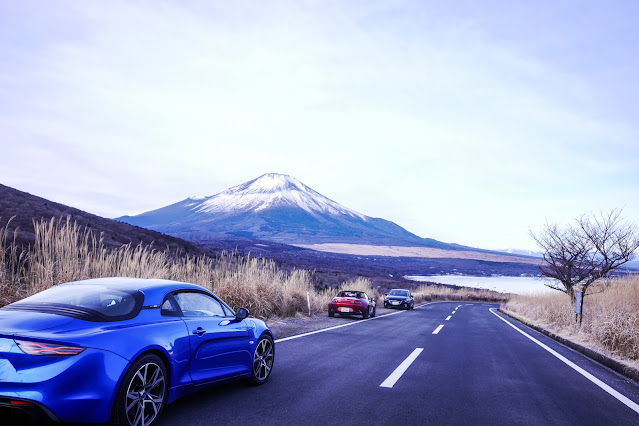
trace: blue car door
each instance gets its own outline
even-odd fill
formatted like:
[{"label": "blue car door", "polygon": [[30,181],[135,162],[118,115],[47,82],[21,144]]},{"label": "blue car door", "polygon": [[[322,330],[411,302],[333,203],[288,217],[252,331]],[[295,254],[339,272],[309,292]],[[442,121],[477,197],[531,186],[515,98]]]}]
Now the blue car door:
[{"label": "blue car door", "polygon": [[188,327],[191,354],[190,361],[190,374],[194,383],[200,384],[238,375],[250,372],[251,364],[251,356],[249,348],[249,333],[245,320],[237,320],[219,301],[205,293],[190,291],[185,291],[174,294],[175,299],[182,312],[182,318]]}]

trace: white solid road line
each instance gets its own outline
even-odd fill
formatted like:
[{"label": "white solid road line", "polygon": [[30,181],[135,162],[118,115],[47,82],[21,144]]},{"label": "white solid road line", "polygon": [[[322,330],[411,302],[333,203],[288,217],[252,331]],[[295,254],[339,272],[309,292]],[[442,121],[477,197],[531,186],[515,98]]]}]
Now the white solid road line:
[{"label": "white solid road line", "polygon": [[452,315],[451,315],[447,317],[446,320],[447,321],[449,321],[452,317]]},{"label": "white solid road line", "polygon": [[520,333],[540,346],[586,378],[634,411],[639,413],[639,405],[631,400],[608,385],[572,362],[546,345],[518,328],[502,317],[493,310],[496,308],[490,308],[490,310],[493,314]]},{"label": "white solid road line", "polygon": [[[300,334],[284,338],[277,339],[273,342],[278,343],[286,341],[319,333],[336,329],[348,326],[355,325],[363,323],[367,321],[379,319],[398,314],[409,312],[411,311],[408,311],[401,310],[399,311],[367,319],[364,319],[354,322],[347,323],[310,332]],[[427,306],[435,304],[444,303],[450,303],[445,301],[437,302],[424,303],[420,305],[415,307],[414,309],[418,309]]]},{"label": "white solid road line", "polygon": [[394,385],[401,377],[423,350],[423,348],[416,348],[393,372],[379,387],[392,388]]},{"label": "white solid road line", "polygon": [[444,326],[445,325],[440,325],[431,333],[434,334],[438,334]]},{"label": "white solid road line", "polygon": [[351,322],[342,324],[335,326],[322,329],[314,331],[292,336],[275,340],[275,343],[283,342],[289,340],[307,336],[319,333],[344,327],[363,323],[364,322],[377,319],[386,317],[406,312],[408,311],[398,311],[392,313],[386,314],[378,317],[374,317],[360,320],[356,322]]}]

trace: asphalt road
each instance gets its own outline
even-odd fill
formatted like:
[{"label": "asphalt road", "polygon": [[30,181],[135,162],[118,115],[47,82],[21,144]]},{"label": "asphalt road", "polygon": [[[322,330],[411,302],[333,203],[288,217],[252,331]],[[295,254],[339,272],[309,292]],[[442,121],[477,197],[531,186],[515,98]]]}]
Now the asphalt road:
[{"label": "asphalt road", "polygon": [[[159,425],[318,424],[551,424],[608,425],[639,424],[639,385],[538,333],[488,309],[496,305],[443,302],[368,320],[335,318],[335,325],[349,324],[343,327],[277,342],[275,365],[271,380],[263,386],[253,387],[243,383],[228,384],[184,398],[167,407],[159,421]],[[406,369],[393,374],[403,362]],[[555,355],[574,365],[581,373]],[[538,341],[533,341],[517,328]]]}]

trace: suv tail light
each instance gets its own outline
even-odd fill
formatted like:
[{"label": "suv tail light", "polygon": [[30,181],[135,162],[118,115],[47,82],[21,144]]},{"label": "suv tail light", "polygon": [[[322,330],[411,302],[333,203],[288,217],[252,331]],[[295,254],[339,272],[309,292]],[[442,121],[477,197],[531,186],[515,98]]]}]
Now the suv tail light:
[{"label": "suv tail light", "polygon": [[53,344],[15,340],[16,343],[23,352],[29,355],[52,356],[72,356],[77,355],[85,350],[87,348]]}]

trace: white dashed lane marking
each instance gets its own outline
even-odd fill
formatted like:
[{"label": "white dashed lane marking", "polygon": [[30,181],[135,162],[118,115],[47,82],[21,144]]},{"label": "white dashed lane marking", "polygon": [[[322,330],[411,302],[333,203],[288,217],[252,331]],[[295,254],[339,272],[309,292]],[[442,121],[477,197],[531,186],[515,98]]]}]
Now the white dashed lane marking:
[{"label": "white dashed lane marking", "polygon": [[423,348],[416,348],[393,372],[379,387],[392,388],[395,384],[401,377],[415,360],[423,350]]}]

